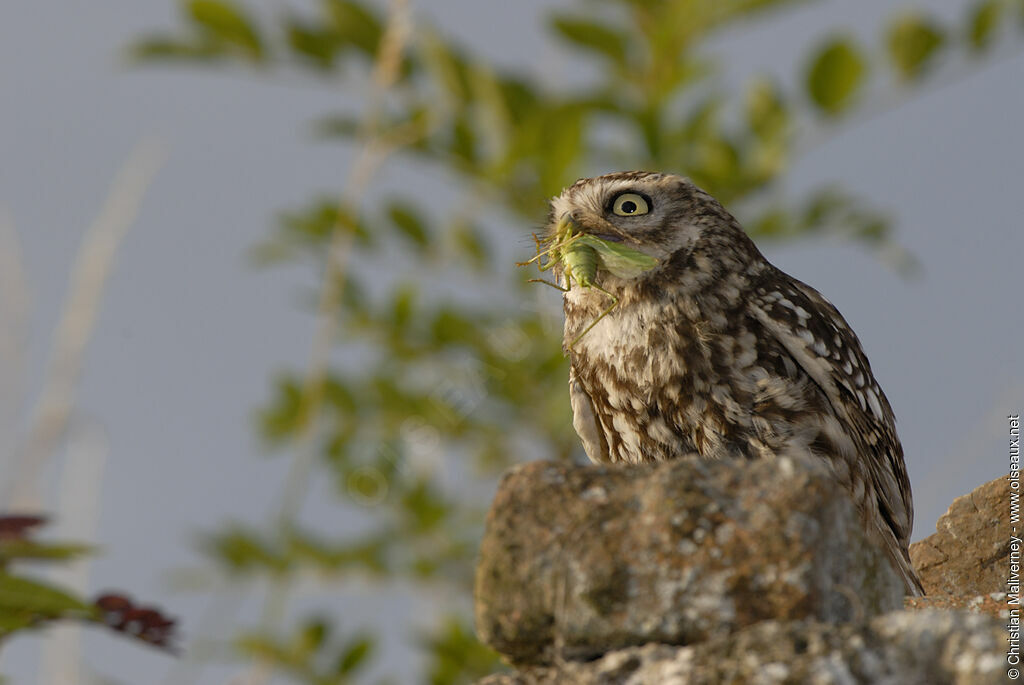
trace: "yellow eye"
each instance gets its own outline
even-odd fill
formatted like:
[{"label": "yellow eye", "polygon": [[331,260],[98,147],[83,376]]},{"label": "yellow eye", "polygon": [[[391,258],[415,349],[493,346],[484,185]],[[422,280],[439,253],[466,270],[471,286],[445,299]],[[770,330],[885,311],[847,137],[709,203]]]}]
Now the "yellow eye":
[{"label": "yellow eye", "polygon": [[615,198],[612,204],[612,210],[614,214],[621,216],[634,216],[646,214],[651,210],[647,200],[639,194],[627,192],[619,195]]}]

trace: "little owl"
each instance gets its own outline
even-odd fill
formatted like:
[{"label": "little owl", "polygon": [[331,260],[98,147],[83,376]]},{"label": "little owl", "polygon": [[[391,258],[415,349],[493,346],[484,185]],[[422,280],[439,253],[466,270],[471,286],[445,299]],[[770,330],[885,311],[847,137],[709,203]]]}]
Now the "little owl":
[{"label": "little owl", "polygon": [[[636,463],[661,461],[696,452],[707,458],[740,458],[811,453],[826,461],[855,502],[870,536],[884,546],[912,595],[924,594],[906,550],[913,519],[911,490],[890,404],[875,380],[858,339],[837,310],[819,292],[770,265],[735,220],[715,199],[679,175],[626,171],[578,181],[551,202],[550,229],[570,221],[574,231],[637,250],[657,259],[657,265],[631,278],[598,269],[592,287],[573,287],[564,294],[565,348],[571,363],[569,386],[575,428],[591,461],[599,463]],[[619,302],[595,324],[615,297]]]}]

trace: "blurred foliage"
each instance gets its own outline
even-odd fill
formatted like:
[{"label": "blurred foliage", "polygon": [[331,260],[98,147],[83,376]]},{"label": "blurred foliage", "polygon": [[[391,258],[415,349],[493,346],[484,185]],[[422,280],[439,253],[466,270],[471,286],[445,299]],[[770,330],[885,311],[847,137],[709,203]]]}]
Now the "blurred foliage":
[{"label": "blurred foliage", "polygon": [[138,640],[174,651],[174,622],[155,608],[138,606],[122,594],[107,593],[91,601],[76,596],[70,592],[24,572],[23,566],[27,564],[67,564],[92,553],[92,548],[82,544],[43,542],[33,536],[47,522],[44,517],[33,515],[0,514],[0,642],[8,640],[16,634],[45,627],[61,621],[82,621],[106,626]]},{"label": "blurred foliage", "polygon": [[909,80],[920,77],[937,56],[945,40],[944,28],[937,22],[920,13],[908,13],[900,17],[891,24],[887,32],[887,46],[889,58],[901,78]]},{"label": "blurred foliage", "polygon": [[839,115],[849,108],[862,89],[866,74],[866,58],[863,52],[852,39],[845,37],[836,37],[827,41],[820,47],[811,64],[807,79],[807,90],[813,101],[823,112],[831,116]]},{"label": "blurred foliage", "polygon": [[[418,20],[401,50],[397,81],[379,98],[364,98],[389,30],[386,8],[360,0],[327,0],[261,17],[240,1],[184,0],[178,29],[140,39],[130,50],[136,60],[233,65],[352,89],[347,105],[313,123],[322,140],[391,148],[452,190],[445,202],[411,189],[406,197],[363,197],[353,204],[322,196],[281,215],[278,230],[253,252],[259,263],[307,263],[324,277],[344,279],[342,306],[336,314],[341,346],[314,412],[305,407],[307,380],[301,372],[280,375],[258,420],[266,443],[287,452],[317,417],[318,480],[329,483],[339,505],[335,537],[305,529],[293,514],[265,527],[228,526],[207,536],[203,549],[224,573],[292,585],[311,571],[323,580],[373,579],[383,596],[396,580],[420,589],[426,599],[446,590],[460,601],[446,604],[434,631],[418,639],[428,658],[422,680],[438,685],[465,683],[496,668],[496,656],[475,641],[467,620],[474,554],[495,475],[515,460],[534,457],[567,458],[580,452],[571,424],[557,315],[534,299],[499,248],[514,242],[529,254],[525,235],[543,220],[547,199],[578,177],[621,168],[682,172],[734,210],[757,239],[793,239],[833,234],[851,238],[881,254],[893,254],[890,221],[871,202],[827,183],[803,197],[785,197],[783,184],[808,130],[830,134],[864,108],[912,94],[946,62],[989,54],[998,40],[1019,41],[1024,5],[1018,0],[967,2],[962,25],[949,24],[924,7],[898,15],[870,42],[839,30],[820,40],[811,36],[795,92],[768,75],[757,75],[739,88],[729,86],[708,42],[727,31],[769,30],[779,11],[802,4],[789,0],[581,0],[561,6],[547,19],[550,35],[590,77],[550,85],[543,65],[517,70],[498,65]],[[375,633],[362,626],[346,638],[336,637],[338,618],[319,613],[262,626],[237,638],[237,655],[272,667],[299,683],[345,683],[361,675],[375,654]],[[350,233],[351,267],[342,275],[326,270],[328,248],[339,230]],[[508,236],[494,227],[512,222],[520,233]],[[355,511],[361,524],[341,525]]]},{"label": "blurred foliage", "polygon": [[332,639],[333,625],[329,618],[321,617],[312,617],[298,626],[292,635],[281,638],[275,636],[243,635],[237,642],[238,651],[242,654],[264,662],[268,662],[297,680],[318,685],[339,685],[350,681],[352,675],[358,672],[373,654],[374,642],[369,636],[357,635],[340,642]]}]

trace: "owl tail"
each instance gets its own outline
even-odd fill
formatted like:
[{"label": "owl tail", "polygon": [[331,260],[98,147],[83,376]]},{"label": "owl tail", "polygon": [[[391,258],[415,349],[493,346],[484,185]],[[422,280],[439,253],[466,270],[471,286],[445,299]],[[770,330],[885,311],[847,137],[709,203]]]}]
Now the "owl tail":
[{"label": "owl tail", "polygon": [[908,551],[905,547],[889,545],[887,549],[894,566],[903,580],[907,595],[913,597],[922,597],[926,594],[920,579],[910,560]]}]

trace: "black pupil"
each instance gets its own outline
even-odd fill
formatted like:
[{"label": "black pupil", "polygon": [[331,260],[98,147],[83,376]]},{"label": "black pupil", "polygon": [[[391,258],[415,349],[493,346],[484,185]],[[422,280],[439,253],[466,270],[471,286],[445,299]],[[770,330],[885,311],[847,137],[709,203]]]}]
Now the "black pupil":
[{"label": "black pupil", "polygon": [[622,203],[621,208],[622,211],[627,214],[633,214],[637,209],[637,204],[631,200],[627,200]]}]

